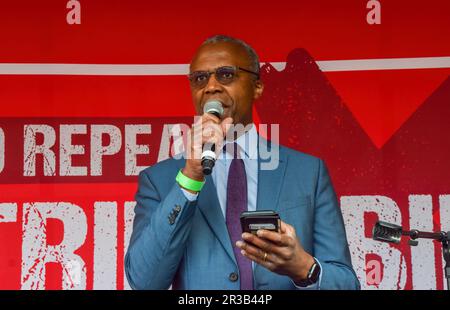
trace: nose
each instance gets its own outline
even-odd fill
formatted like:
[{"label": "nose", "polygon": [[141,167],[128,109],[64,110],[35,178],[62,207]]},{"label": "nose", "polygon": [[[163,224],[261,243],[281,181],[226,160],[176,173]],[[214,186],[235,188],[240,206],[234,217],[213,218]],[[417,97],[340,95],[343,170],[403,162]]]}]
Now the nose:
[{"label": "nose", "polygon": [[221,83],[217,81],[216,76],[216,74],[212,74],[209,79],[207,84],[204,89],[205,93],[208,94],[214,94],[222,91],[223,89],[223,87]]}]

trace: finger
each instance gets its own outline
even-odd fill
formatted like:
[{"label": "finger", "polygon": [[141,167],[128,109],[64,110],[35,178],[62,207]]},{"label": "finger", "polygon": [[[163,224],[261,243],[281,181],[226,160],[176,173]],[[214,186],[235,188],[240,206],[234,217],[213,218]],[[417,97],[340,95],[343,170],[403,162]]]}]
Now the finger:
[{"label": "finger", "polygon": [[203,142],[203,132],[202,128],[193,128],[191,134],[191,139],[189,140],[190,146],[198,148],[202,148]]},{"label": "finger", "polygon": [[286,223],[283,223],[284,229],[284,235],[291,237],[292,239],[296,239],[296,232],[294,227]]},{"label": "finger", "polygon": [[[269,250],[265,250],[261,248],[253,246],[252,244],[242,241],[237,241],[236,245],[242,250],[254,257],[258,257],[264,261],[269,261],[275,265],[273,266],[278,266],[282,264],[287,261],[291,260],[293,256],[293,252],[291,248],[285,247],[280,247],[274,246]],[[264,255],[266,257],[264,260]]]},{"label": "finger", "polygon": [[208,128],[213,127],[218,136],[219,136],[223,139],[224,139],[226,135],[226,131],[230,125],[229,122],[233,120],[231,118],[227,118],[227,120],[224,125],[222,122],[221,124],[217,124],[208,120],[207,122],[203,123],[204,128]]},{"label": "finger", "polygon": [[222,132],[222,128],[221,125],[214,122],[210,120],[207,121],[203,123],[202,124],[202,128],[203,130],[209,127],[211,127],[218,128],[216,129],[220,132]]},{"label": "finger", "polygon": [[271,261],[269,259],[269,253],[268,256],[267,256],[265,261],[263,258],[263,257],[256,256],[244,250],[241,250],[241,254],[245,257],[266,268],[272,271],[275,269],[275,264]]},{"label": "finger", "polygon": [[236,246],[248,253],[255,256],[264,257],[264,253],[267,253],[264,251],[260,248],[253,246],[253,245],[243,241],[237,241],[236,244]]},{"label": "finger", "polygon": [[262,238],[278,244],[283,244],[283,234],[279,233],[279,232],[261,229],[257,231],[257,236],[260,238]]},{"label": "finger", "polygon": [[211,121],[217,124],[220,124],[220,119],[216,116],[210,113],[204,113],[202,116],[202,122]]},{"label": "finger", "polygon": [[233,123],[233,119],[230,117],[228,117],[223,120],[222,120],[221,124],[222,130],[225,136],[227,132],[228,132],[231,127]]},{"label": "finger", "polygon": [[206,134],[202,136],[202,146],[208,144],[215,144],[217,150],[217,147],[221,142],[223,140],[218,134],[214,132],[209,132],[211,133],[206,133]]},{"label": "finger", "polygon": [[281,220],[280,221],[280,230],[282,234],[286,233],[286,228],[287,228],[286,226],[287,224]]},{"label": "finger", "polygon": [[243,240],[244,240],[248,243],[250,243],[263,250],[264,251],[268,252],[272,252],[272,250],[273,244],[266,241],[253,234],[247,233],[243,233],[242,236]]},{"label": "finger", "polygon": [[222,128],[220,124],[218,124],[211,120],[208,120],[204,122],[201,125],[203,130],[209,127],[215,127],[221,131],[222,131]]},{"label": "finger", "polygon": [[188,159],[200,159],[200,155],[202,151],[202,132],[200,131],[196,131],[195,128],[191,128],[190,133],[189,139],[187,141],[187,151],[186,149]]},{"label": "finger", "polygon": [[292,245],[291,239],[293,238],[288,235],[284,234],[283,234],[273,231],[261,229],[256,232],[258,237],[263,240],[265,240],[275,244],[280,247],[287,247]]},{"label": "finger", "polygon": [[195,146],[195,143],[193,142],[198,142],[200,145],[202,140],[195,140],[202,137],[203,132],[203,128],[202,123],[194,123],[190,131],[191,133],[191,139]]},{"label": "finger", "polygon": [[203,127],[202,134],[203,137],[208,138],[209,138],[215,135],[216,131],[216,129],[211,125],[213,124],[208,123],[207,125]]},{"label": "finger", "polygon": [[[297,239],[296,233],[294,227],[280,220],[280,227],[281,243],[283,246],[292,247],[296,245]],[[260,237],[267,238],[271,240],[273,238],[271,237],[278,238],[270,231],[265,231],[260,233]]]},{"label": "finger", "polygon": [[286,243],[288,247],[293,247],[300,246],[301,248],[301,244],[299,239],[296,234],[296,231],[294,227],[288,224],[281,221],[280,225],[280,229],[282,227],[283,234],[282,232],[282,234],[284,242]]},{"label": "finger", "polygon": [[190,131],[190,135],[191,139],[188,141],[188,145],[190,153],[189,156],[194,159],[200,159],[200,156],[203,151],[203,145],[208,142],[217,143],[222,138],[221,126],[214,122],[218,119],[212,115],[213,116],[196,117],[195,121]]},{"label": "finger", "polygon": [[222,130],[220,125],[209,122],[204,126],[203,133],[203,141],[205,142],[209,142],[216,143],[221,140],[223,140],[223,135]]},{"label": "finger", "polygon": [[202,133],[199,133],[192,137],[190,142],[189,140],[188,145],[188,154],[187,154],[189,159],[200,160],[202,156],[200,155],[203,153],[204,149],[204,145],[209,142],[214,143],[216,138],[212,137],[204,137]]},{"label": "finger", "polygon": [[285,254],[285,247],[265,240],[253,235],[254,234],[244,233],[242,236],[246,243],[249,244],[253,245],[264,252],[273,253],[278,256],[284,256]]}]

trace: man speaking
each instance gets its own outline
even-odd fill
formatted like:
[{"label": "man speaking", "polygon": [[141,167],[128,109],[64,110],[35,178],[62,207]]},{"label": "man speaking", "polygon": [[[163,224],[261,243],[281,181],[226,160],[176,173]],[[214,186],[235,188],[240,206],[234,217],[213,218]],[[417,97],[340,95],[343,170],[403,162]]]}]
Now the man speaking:
[{"label": "man speaking", "polygon": [[[259,60],[254,50],[243,41],[223,35],[218,35],[208,39],[199,47],[190,65],[189,81],[195,109],[199,117],[192,127],[187,145],[186,159],[168,159],[140,172],[132,236],[125,259],[126,276],[133,289],[181,289],[285,289],[359,289],[359,283],[352,268],[342,217],[327,170],[322,160],[269,142],[259,136],[253,123],[252,112],[253,101],[262,96],[264,86],[259,77]],[[279,226],[277,230],[258,229],[254,233],[242,232],[240,218],[241,212],[271,210],[280,216]],[[278,151],[275,165],[272,169],[263,167],[262,149],[274,149]]]}]

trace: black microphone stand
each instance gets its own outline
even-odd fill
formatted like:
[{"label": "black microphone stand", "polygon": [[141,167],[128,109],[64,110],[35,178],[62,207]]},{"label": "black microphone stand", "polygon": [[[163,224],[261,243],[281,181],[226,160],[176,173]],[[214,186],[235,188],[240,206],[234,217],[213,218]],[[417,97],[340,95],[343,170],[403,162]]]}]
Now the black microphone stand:
[{"label": "black microphone stand", "polygon": [[417,246],[418,242],[416,239],[420,238],[438,240],[442,245],[443,257],[445,262],[444,273],[447,283],[447,290],[450,290],[450,250],[449,246],[450,236],[450,232],[443,232],[445,231],[437,232],[424,232],[417,230],[413,230],[409,231],[402,231],[401,234],[410,237],[410,240],[407,242],[412,246]]}]

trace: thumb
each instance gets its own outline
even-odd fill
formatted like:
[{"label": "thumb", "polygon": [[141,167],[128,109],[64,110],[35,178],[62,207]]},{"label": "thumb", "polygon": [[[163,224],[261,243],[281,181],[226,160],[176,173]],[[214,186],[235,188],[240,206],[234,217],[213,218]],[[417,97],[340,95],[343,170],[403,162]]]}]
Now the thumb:
[{"label": "thumb", "polygon": [[282,234],[285,234],[287,230],[287,224],[284,222],[280,220],[280,230]]}]

